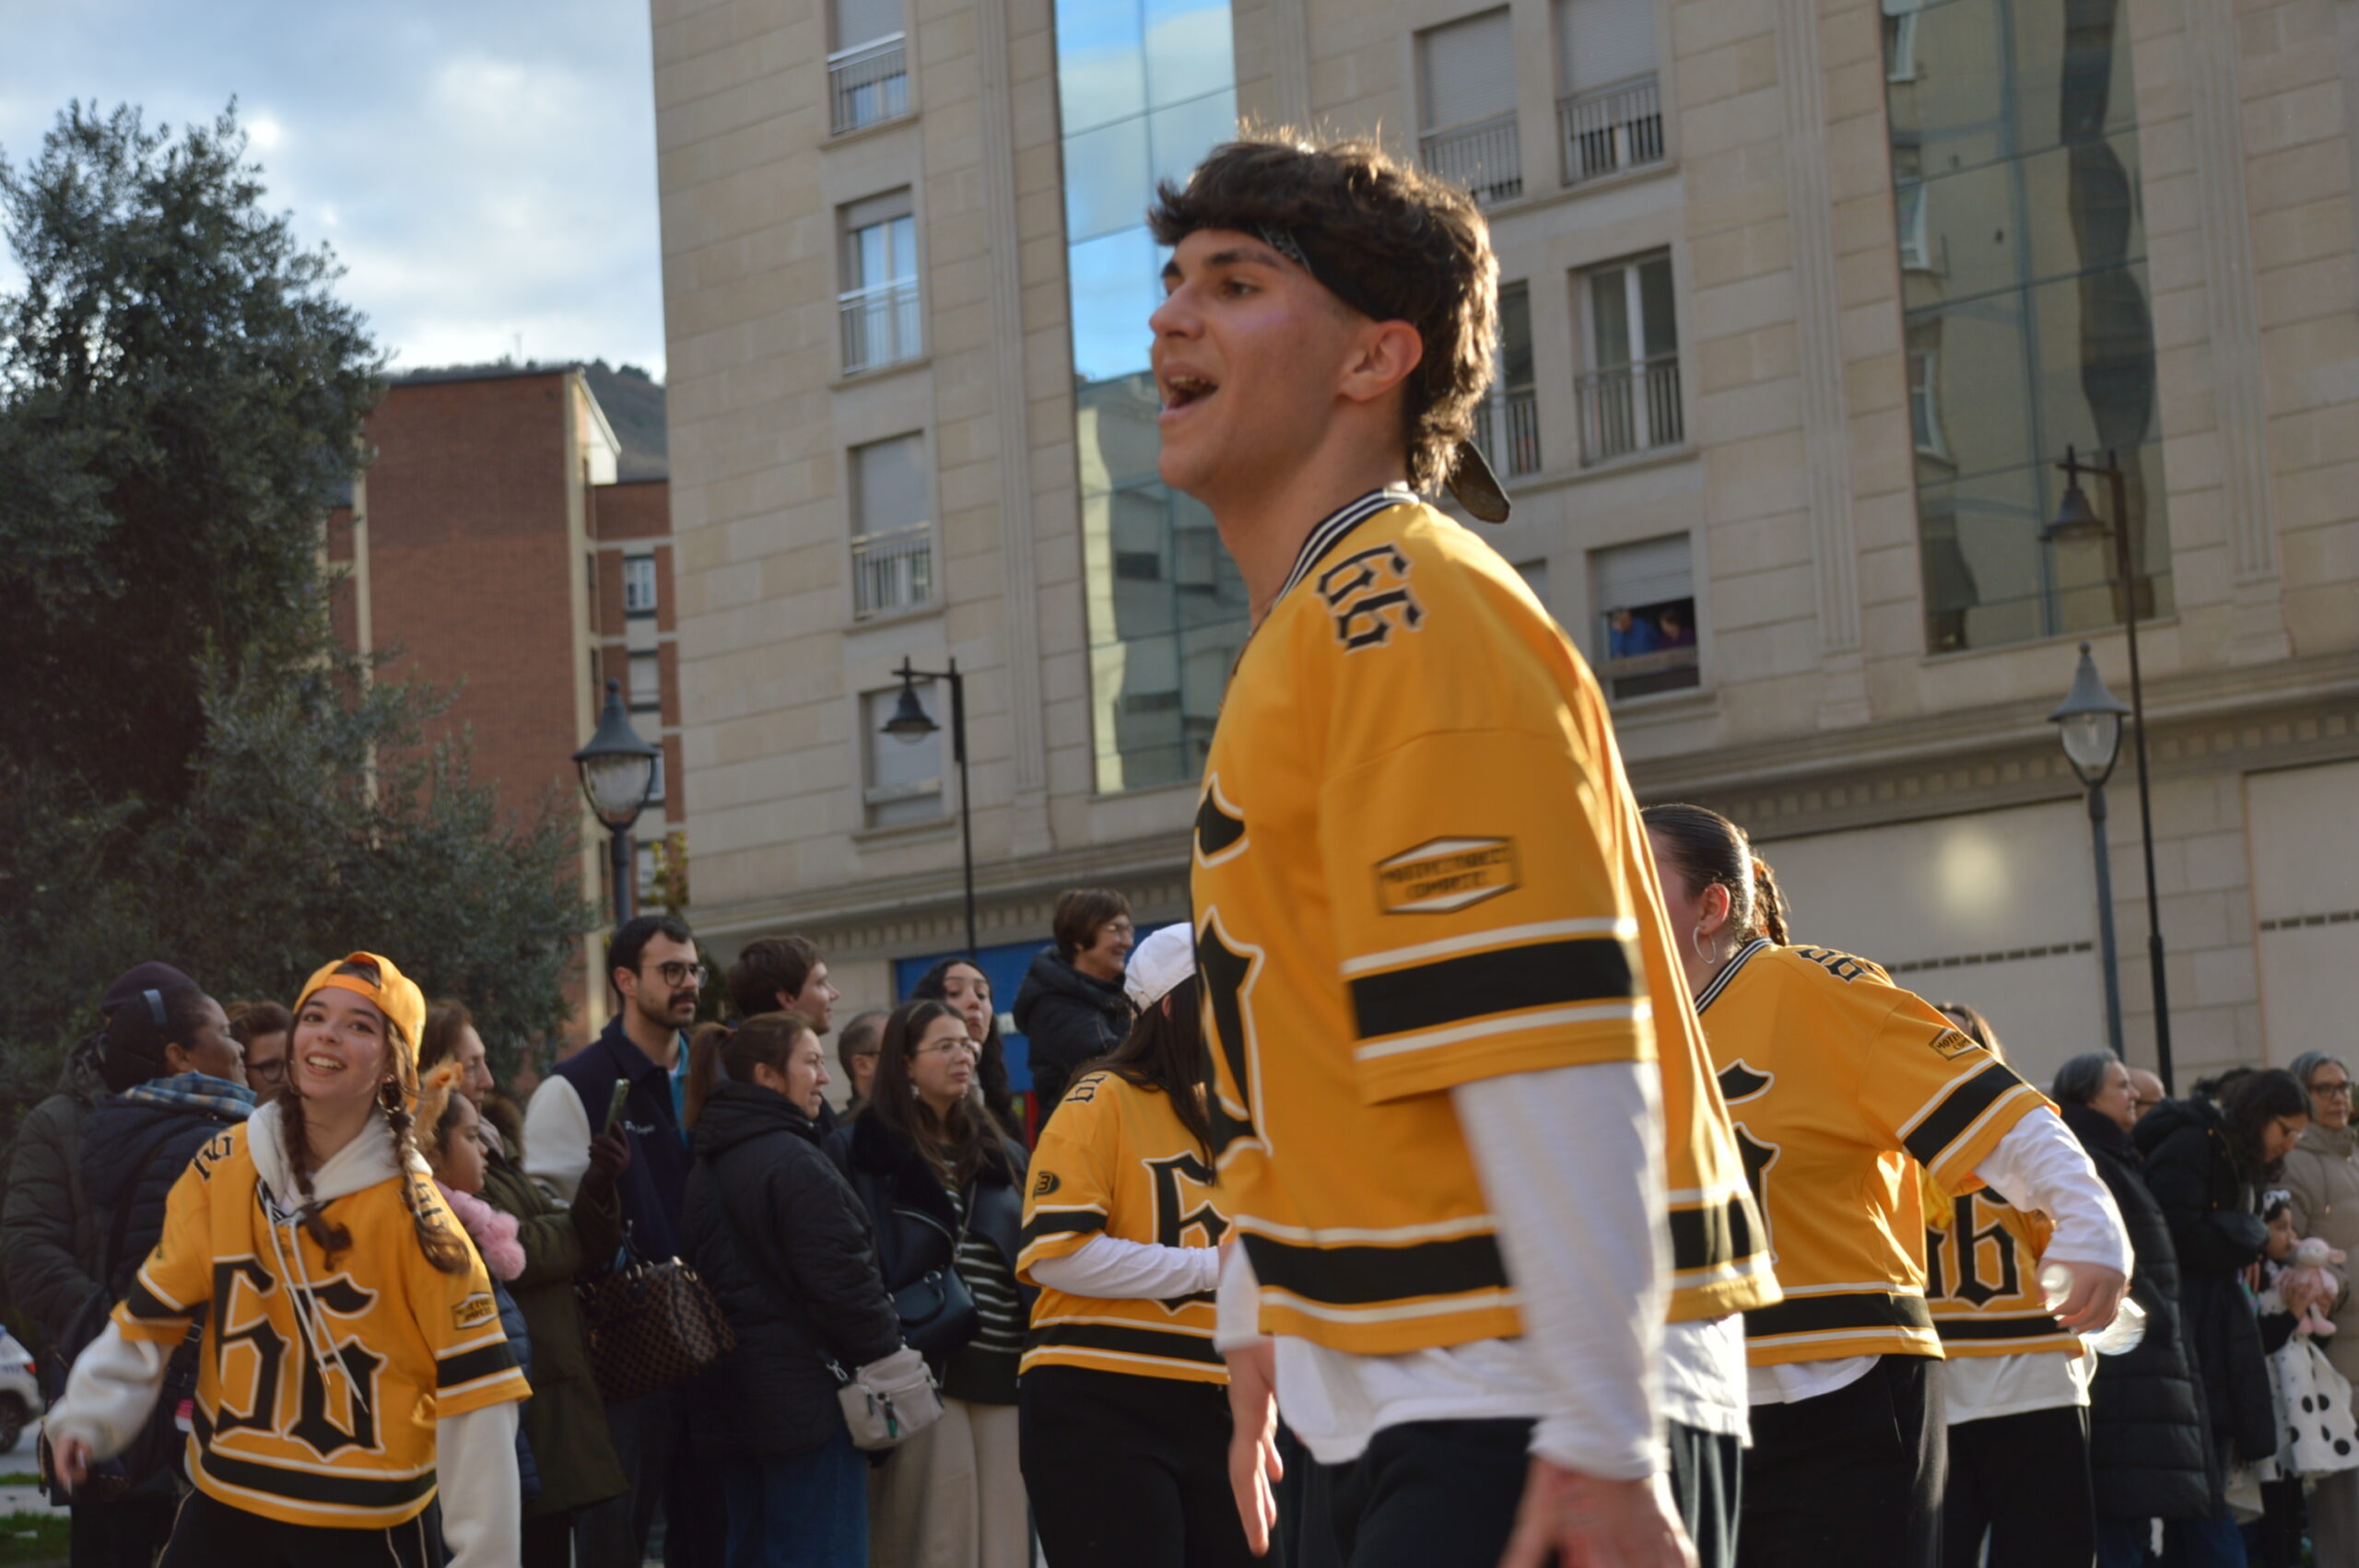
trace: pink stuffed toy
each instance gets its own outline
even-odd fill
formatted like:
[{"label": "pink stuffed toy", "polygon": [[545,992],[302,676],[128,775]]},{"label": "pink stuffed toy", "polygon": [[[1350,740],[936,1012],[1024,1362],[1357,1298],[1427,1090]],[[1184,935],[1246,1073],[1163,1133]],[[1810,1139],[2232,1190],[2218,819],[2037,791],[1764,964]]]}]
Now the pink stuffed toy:
[{"label": "pink stuffed toy", "polygon": [[2281,1303],[2298,1318],[2294,1333],[2311,1335],[2332,1335],[2336,1329],[2325,1314],[2341,1293],[2341,1281],[2331,1267],[2345,1262],[2345,1252],[2332,1248],[2321,1238],[2312,1237],[2300,1240],[2294,1246],[2288,1268],[2275,1283]]},{"label": "pink stuffed toy", "polygon": [[475,1244],[489,1273],[497,1280],[512,1281],[522,1274],[525,1261],[516,1218],[492,1207],[475,1196],[452,1189],[438,1181],[437,1186],[448,1206]]}]

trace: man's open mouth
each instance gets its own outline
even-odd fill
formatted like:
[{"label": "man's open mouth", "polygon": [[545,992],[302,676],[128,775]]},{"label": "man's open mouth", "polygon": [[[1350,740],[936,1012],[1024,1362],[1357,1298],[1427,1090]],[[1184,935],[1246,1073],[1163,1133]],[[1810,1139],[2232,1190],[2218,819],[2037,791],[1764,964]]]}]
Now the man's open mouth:
[{"label": "man's open mouth", "polygon": [[1166,378],[1163,383],[1164,408],[1168,411],[1182,408],[1211,395],[1218,390],[1217,383],[1205,378],[1191,375],[1178,375]]}]

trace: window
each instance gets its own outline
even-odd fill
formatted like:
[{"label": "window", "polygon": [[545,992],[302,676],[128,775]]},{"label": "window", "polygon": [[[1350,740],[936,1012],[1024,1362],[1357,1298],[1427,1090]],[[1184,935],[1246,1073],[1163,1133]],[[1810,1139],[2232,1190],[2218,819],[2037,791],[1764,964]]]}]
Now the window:
[{"label": "window", "polygon": [[854,607],[858,618],[915,608],[932,603],[932,551],[926,479],[921,438],[910,435],[852,448],[851,454]]},{"label": "window", "polygon": [[920,701],[939,727],[930,734],[907,742],[883,732],[883,727],[895,712],[901,690],[898,685],[863,695],[861,718],[866,758],[863,802],[865,826],[888,827],[938,820],[945,812],[942,777],[948,715],[942,710],[945,697],[933,682],[919,682],[915,688]]},{"label": "window", "polygon": [[1934,271],[1929,244],[1926,187],[1922,180],[1895,181],[1895,193],[1898,252],[1901,266],[1907,271]]},{"label": "window", "polygon": [[1596,616],[1594,649],[1599,672],[1614,701],[1696,686],[1700,682],[1689,537],[1680,534],[1595,551],[1590,556]]},{"label": "window", "polygon": [[623,562],[624,609],[627,614],[634,616],[653,615],[657,608],[657,587],[654,557],[651,555],[625,556]]},{"label": "window", "polygon": [[831,130],[838,135],[908,113],[908,76],[906,53],[898,0],[834,0],[830,7],[834,47],[828,60],[832,105]]},{"label": "window", "polygon": [[652,900],[656,891],[658,870],[657,849],[655,844],[643,842],[634,845],[636,900],[643,905]]},{"label": "window", "polygon": [[843,209],[844,261],[839,309],[844,371],[851,374],[916,357],[921,350],[920,309],[914,219],[909,192],[904,190],[858,202]]},{"label": "window", "polygon": [[1942,433],[1940,406],[1940,324],[1936,322],[1909,331],[1907,352],[1908,402],[1915,448],[1919,455],[1945,462],[1950,457]]},{"label": "window", "polygon": [[1531,474],[1542,468],[1528,286],[1519,282],[1500,285],[1498,293],[1499,339],[1495,347],[1496,376],[1490,393],[1474,409],[1474,442],[1498,473],[1509,475]]},{"label": "window", "polygon": [[1418,35],[1422,120],[1421,158],[1426,170],[1464,186],[1480,203],[1488,204],[1521,195],[1521,181],[1514,88],[1514,53],[1509,12],[1504,8],[1426,30]]},{"label": "window", "polygon": [[653,651],[634,651],[628,656],[628,696],[630,708],[635,711],[660,711],[662,690],[660,655]]},{"label": "window", "polygon": [[1918,80],[1917,49],[1919,11],[1926,0],[1883,0],[1883,28],[1887,81],[1891,83],[1908,83]]},{"label": "window", "polygon": [[666,780],[665,759],[660,750],[654,757],[650,790],[645,803],[650,806],[663,805],[666,799]]},{"label": "window", "polygon": [[1680,444],[1684,436],[1672,274],[1669,255],[1658,255],[1594,270],[1583,275],[1579,291],[1589,370],[1579,379],[1584,463],[1594,463],[1644,451]]},{"label": "window", "polygon": [[1564,182],[1568,185],[1663,158],[1664,147],[1656,65],[1656,21],[1651,0],[1556,0],[1555,10],[1560,89],[1558,114]]}]

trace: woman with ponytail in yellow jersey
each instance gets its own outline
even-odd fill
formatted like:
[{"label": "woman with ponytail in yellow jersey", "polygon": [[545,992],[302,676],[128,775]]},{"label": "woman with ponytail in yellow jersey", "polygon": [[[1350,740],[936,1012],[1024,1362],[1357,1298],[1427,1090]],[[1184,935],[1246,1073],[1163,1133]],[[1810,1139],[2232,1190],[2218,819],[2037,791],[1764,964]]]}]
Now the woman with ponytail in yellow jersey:
[{"label": "woman with ponytail in yellow jersey", "polygon": [[[422,1568],[448,1560],[452,1568],[513,1563],[521,1530],[516,1402],[530,1393],[502,1328],[486,1267],[440,1197],[413,1137],[417,1047],[427,1013],[419,989],[382,956],[358,952],[314,973],[296,1004],[286,1086],[246,1122],[203,1149],[170,1193],[163,1234],[104,1332],[81,1355],[48,1426],[61,1476],[73,1486],[141,1427],[156,1399],[170,1353],[205,1316],[188,1467],[197,1492],[181,1508],[162,1568],[316,1568],[366,1562]],[[434,1539],[425,1511],[440,1498],[442,1539]]]},{"label": "woman with ponytail in yellow jersey", "polygon": [[1702,807],[1665,804],[1643,812],[1672,929],[1772,1248],[1784,1301],[1746,1314],[1754,1445],[1745,1459],[1737,1558],[1742,1568],[1938,1568],[1945,1445],[1940,1341],[1926,1303],[1919,1165],[1953,1193],[1989,1185],[2057,1223],[2046,1258],[2070,1269],[2074,1287],[2058,1315],[2066,1328],[2095,1329],[2109,1323],[2124,1293],[2130,1258],[2118,1213],[2085,1153],[2042,1095],[1872,963],[1825,948],[1790,945],[1776,881],[1732,822]]}]

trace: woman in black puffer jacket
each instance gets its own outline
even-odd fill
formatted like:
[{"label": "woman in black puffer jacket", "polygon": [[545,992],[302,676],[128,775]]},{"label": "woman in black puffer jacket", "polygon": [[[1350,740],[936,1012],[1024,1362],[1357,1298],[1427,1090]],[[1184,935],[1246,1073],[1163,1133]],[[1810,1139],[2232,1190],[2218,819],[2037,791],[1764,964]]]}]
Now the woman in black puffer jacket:
[{"label": "woman in black puffer jacket", "polygon": [[860,1568],[868,1559],[865,1458],[850,1440],[829,1362],[850,1369],[882,1360],[900,1348],[899,1324],[880,1278],[868,1216],[839,1169],[819,1148],[816,1115],[827,1076],[826,1055],[809,1024],[797,1013],[759,1014],[733,1031],[714,1024],[699,1031],[691,1047],[685,1110],[697,1158],[685,1188],[682,1250],[711,1287],[738,1338],[737,1348],[704,1375],[693,1390],[694,1440],[701,1460],[716,1466],[726,1500],[729,1562],[780,1568]]},{"label": "woman in black puffer jacket", "polygon": [[2091,1395],[2090,1462],[2102,1561],[2112,1562],[2116,1550],[2142,1561],[2150,1519],[2210,1519],[2220,1510],[2222,1479],[2212,1466],[2201,1389],[2192,1371],[2182,1311],[2180,1270],[2166,1219],[2141,1176],[2141,1161],[2130,1137],[2132,1093],[2124,1065],[2107,1050],[2069,1060],[2059,1072],[2052,1092],[2065,1122],[2080,1140],[2117,1202],[2135,1252],[2132,1296],[2148,1316],[2145,1336],[2134,1351],[2096,1359]]},{"label": "woman in black puffer jacket", "polygon": [[[2224,1112],[2201,1096],[2165,1101],[2137,1122],[2131,1139],[2143,1158],[2143,1178],[2166,1221],[2180,1270],[2181,1302],[2189,1341],[2206,1407],[2214,1468],[2224,1476],[2231,1465],[2272,1457],[2278,1441],[2263,1343],[2241,1275],[2260,1255],[2267,1235],[2254,1200],[2254,1184],[2271,1178],[2308,1123],[2308,1098],[2297,1082],[2280,1069],[2255,1072],[2234,1086]],[[2183,1527],[2194,1537],[2218,1535],[2223,1554],[2236,1528],[2224,1505],[2208,1520]],[[2242,1562],[2240,1542],[2224,1561]]]}]

